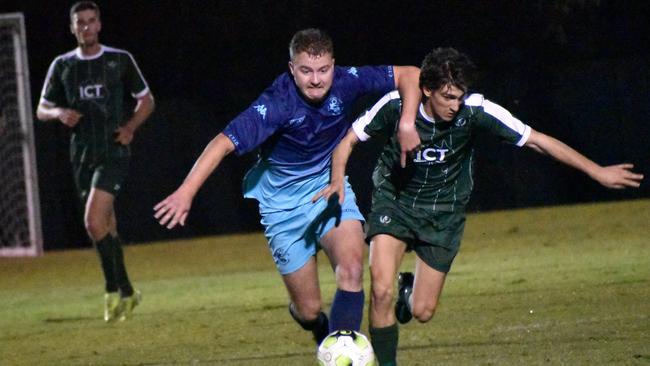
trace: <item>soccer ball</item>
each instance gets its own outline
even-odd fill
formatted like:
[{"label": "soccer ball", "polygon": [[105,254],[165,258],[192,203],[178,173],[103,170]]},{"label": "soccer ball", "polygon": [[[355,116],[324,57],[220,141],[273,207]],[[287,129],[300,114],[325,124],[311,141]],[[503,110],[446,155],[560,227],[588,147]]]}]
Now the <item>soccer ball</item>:
[{"label": "soccer ball", "polygon": [[317,358],[319,366],[376,366],[376,361],[370,341],[362,334],[356,331],[344,330],[337,330],[328,335],[321,343],[318,349]]}]

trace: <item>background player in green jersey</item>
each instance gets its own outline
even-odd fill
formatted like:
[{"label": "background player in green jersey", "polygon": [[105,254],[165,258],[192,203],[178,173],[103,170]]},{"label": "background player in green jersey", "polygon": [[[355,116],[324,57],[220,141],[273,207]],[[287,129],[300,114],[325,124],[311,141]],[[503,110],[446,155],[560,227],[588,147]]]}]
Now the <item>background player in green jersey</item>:
[{"label": "background player in green jersey", "polygon": [[[415,124],[422,145],[413,155],[404,169],[400,164],[400,157],[402,153],[396,131],[401,102],[396,92],[387,94],[365,114],[355,121],[350,131],[337,147],[332,158],[332,173],[330,185],[316,195],[313,200],[337,194],[342,201],[344,195],[343,184],[347,161],[355,144],[376,136],[388,137],[373,174],[374,186],[372,208],[368,218],[367,238],[370,242],[370,262],[372,286],[370,317],[370,334],[380,365],[395,365],[398,339],[398,330],[395,318],[403,324],[414,317],[421,322],[428,322],[434,314],[446,275],[459,248],[465,221],[465,208],[472,190],[473,141],[476,133],[489,133],[517,146],[526,146],[556,159],[585,173],[605,187],[616,189],[639,186],[643,176],[632,172],[632,164],[600,166],[557,139],[536,131],[511,115],[507,110],[477,94],[466,94],[475,68],[467,56],[451,48],[437,48],[426,56],[421,67],[420,81],[423,97]],[[394,280],[404,255],[409,250],[416,251],[415,275],[408,272],[399,274],[398,299],[393,313]]]},{"label": "background player in green jersey", "polygon": [[[129,145],[132,141],[136,130],[150,115],[154,108],[154,101],[147,84],[131,54],[125,51],[105,46],[99,43],[99,34],[101,30],[100,11],[95,2],[83,1],[73,5],[70,11],[70,29],[77,41],[78,47],[74,50],[59,56],[53,61],[48,71],[37,110],[37,117],[42,120],[52,120],[59,121],[72,129],[70,148],[75,180],[79,194],[85,206],[84,219],[86,230],[98,252],[105,280],[105,300],[104,319],[108,322],[118,319],[123,320],[129,317],[133,309],[140,301],[140,293],[134,290],[126,271],[120,240],[118,235],[114,205],[115,197],[120,190],[128,172],[130,153]],[[127,115],[124,104],[125,92],[137,100],[134,112]]]}]

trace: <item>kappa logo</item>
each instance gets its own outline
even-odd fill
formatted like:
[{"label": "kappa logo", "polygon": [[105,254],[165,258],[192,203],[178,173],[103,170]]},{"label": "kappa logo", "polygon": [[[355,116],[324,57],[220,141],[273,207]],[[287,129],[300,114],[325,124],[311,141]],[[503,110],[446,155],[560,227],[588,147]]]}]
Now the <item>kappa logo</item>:
[{"label": "kappa logo", "polygon": [[265,119],[267,111],[267,107],[264,105],[256,105],[252,107],[261,115],[263,119]]},{"label": "kappa logo", "polygon": [[348,73],[356,78],[358,78],[358,71],[356,67],[350,67],[347,71]]},{"label": "kappa logo", "polygon": [[334,96],[332,96],[328,101],[328,111],[329,111],[333,114],[338,115],[342,113],[342,102],[338,97]]},{"label": "kappa logo", "polygon": [[112,68],[116,68],[118,64],[117,63],[116,61],[109,61],[107,64],[108,67]]},{"label": "kappa logo", "polygon": [[286,252],[285,254],[281,249],[277,249],[273,251],[272,255],[275,263],[278,264],[284,264],[288,263],[289,260],[286,256]]},{"label": "kappa logo", "polygon": [[392,220],[390,216],[386,215],[381,215],[379,219],[380,223],[385,224],[389,224]]},{"label": "kappa logo", "polygon": [[458,118],[454,123],[454,124],[456,127],[460,127],[464,126],[467,122],[466,119],[461,117],[462,118]]},{"label": "kappa logo", "polygon": [[116,192],[117,191],[120,190],[121,186],[120,184],[115,184],[113,188]]}]

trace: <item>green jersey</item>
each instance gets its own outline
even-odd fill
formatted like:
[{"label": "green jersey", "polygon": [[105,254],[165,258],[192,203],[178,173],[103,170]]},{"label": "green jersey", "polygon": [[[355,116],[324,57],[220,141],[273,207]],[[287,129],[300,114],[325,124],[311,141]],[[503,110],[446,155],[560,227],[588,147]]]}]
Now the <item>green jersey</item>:
[{"label": "green jersey", "polygon": [[388,140],[378,160],[373,175],[374,190],[373,195],[373,202],[378,199],[396,200],[400,206],[414,209],[424,215],[437,211],[454,212],[462,212],[468,203],[473,186],[472,172],[473,154],[473,143],[477,133],[486,132],[518,146],[523,146],[530,134],[531,128],[514,117],[504,108],[486,99],[480,94],[469,95],[452,121],[437,121],[432,117],[427,115],[421,103],[416,120],[416,127],[422,143],[422,147],[407,164],[406,169],[400,166],[400,148],[396,133],[401,113],[401,100],[397,92],[391,92],[378,101],[372,108],[354,122],[353,129],[360,140],[364,141],[375,136],[385,136]]},{"label": "green jersey", "polygon": [[84,57],[79,48],[57,57],[51,64],[47,74],[41,95],[40,104],[75,109],[83,115],[78,124],[73,128],[71,140],[71,157],[73,161],[86,162],[98,161],[105,158],[127,157],[131,154],[129,147],[115,142],[115,130],[126,121],[125,98],[127,91],[133,98],[139,98],[149,93],[149,88],[132,55],[126,51],[102,45],[99,54]]}]

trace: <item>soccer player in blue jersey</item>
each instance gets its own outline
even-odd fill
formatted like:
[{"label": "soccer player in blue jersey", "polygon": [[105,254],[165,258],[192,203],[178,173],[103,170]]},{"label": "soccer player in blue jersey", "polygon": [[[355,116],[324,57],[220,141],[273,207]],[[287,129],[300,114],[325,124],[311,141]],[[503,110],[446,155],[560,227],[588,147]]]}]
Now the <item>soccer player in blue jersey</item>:
[{"label": "soccer player in blue jersey", "polygon": [[[146,82],[131,54],[123,50],[105,46],[99,43],[101,24],[99,7],[92,1],[82,1],[73,5],[70,11],[70,30],[76,38],[78,46],[75,50],[59,56],[53,61],[48,71],[37,110],[37,118],[46,121],[59,121],[72,130],[70,148],[75,181],[80,198],[85,206],[84,217],[86,230],[98,253],[105,279],[104,318],[107,322],[127,319],[140,300],[140,293],[134,289],[127,274],[121,243],[118,233],[114,202],[127,176],[131,152],[130,147],[135,131],[150,115],[154,108],[154,100]],[[137,100],[133,113],[126,113],[123,98],[127,93]]]},{"label": "soccer player in blue jersey", "polygon": [[[374,191],[371,211],[368,217],[367,239],[370,243],[370,265],[372,288],[370,315],[370,336],[379,364],[385,366],[395,366],[398,340],[397,322],[406,323],[413,317],[423,323],[432,319],[447,275],[459,248],[465,221],[465,211],[473,186],[472,176],[473,146],[477,134],[490,134],[513,145],[529,147],[583,172],[607,188],[638,187],[644,176],[632,172],[633,164],[622,164],[602,167],[555,138],[536,131],[513,116],[508,111],[477,93],[467,93],[475,67],[466,55],[451,48],[438,48],[427,55],[421,67],[420,82],[423,96],[415,124],[422,146],[403,169],[400,163],[401,149],[395,132],[402,106],[400,96],[393,92],[387,94],[366,113],[356,120],[333,154],[331,183],[313,199],[336,197],[341,203],[348,198],[344,175],[347,162],[354,146],[373,137],[384,137],[388,139],[380,156],[373,174]],[[406,271],[398,276],[398,299],[393,313],[394,281],[405,253],[412,250],[416,253],[415,274]]]},{"label": "soccer player in blue jersey", "polygon": [[[225,156],[233,152],[240,155],[261,147],[260,158],[244,177],[244,197],[257,199],[270,251],[288,292],[290,300],[289,311],[293,318],[306,330],[311,330],[318,344],[331,331],[338,329],[360,330],[364,300],[362,277],[364,244],[362,224],[363,218],[356,205],[354,194],[346,182],[346,201],[321,200],[312,205],[311,198],[330,182],[330,154],[352,124],[348,114],[353,104],[364,95],[391,91],[397,88],[404,99],[403,120],[414,120],[420,96],[418,85],[419,68],[407,66],[379,66],[341,67],[335,65],[332,39],[319,29],[305,29],[296,33],[291,40],[289,50],[289,72],[280,75],[267,90],[209,143],[182,184],[177,190],[154,207],[156,218],[168,228],[184,225],[194,196],[207,178],[218,166]],[[316,253],[320,248],[327,255],[335,274],[337,287],[328,318],[323,312],[317,272]]]}]

